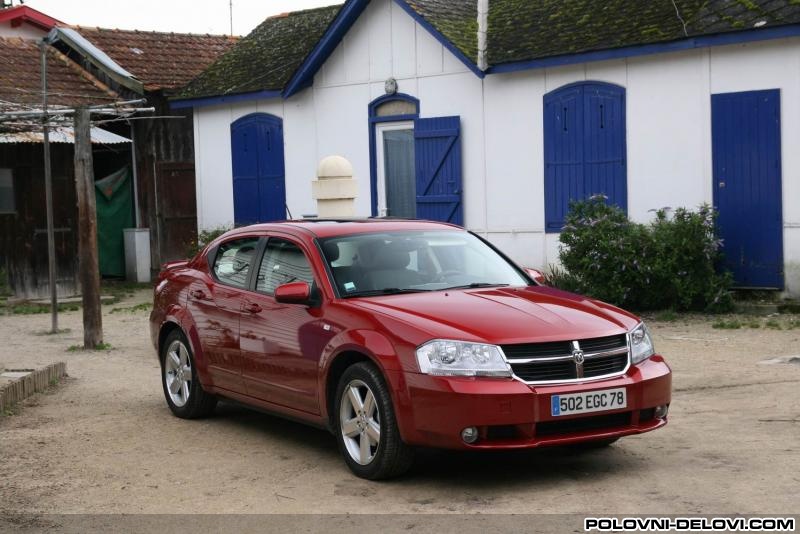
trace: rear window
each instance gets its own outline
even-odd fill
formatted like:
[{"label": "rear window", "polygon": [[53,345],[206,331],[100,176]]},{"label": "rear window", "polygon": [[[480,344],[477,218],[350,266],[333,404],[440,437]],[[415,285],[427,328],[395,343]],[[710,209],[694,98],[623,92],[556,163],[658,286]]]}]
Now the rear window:
[{"label": "rear window", "polygon": [[247,288],[248,277],[253,264],[259,238],[245,238],[226,242],[220,245],[216,254],[212,271],[215,277],[224,284],[240,288]]}]

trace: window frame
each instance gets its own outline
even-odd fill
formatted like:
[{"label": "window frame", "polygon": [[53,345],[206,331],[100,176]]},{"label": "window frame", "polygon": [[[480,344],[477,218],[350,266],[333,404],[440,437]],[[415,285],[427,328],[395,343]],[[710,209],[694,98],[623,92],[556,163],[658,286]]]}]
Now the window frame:
[{"label": "window frame", "polygon": [[[377,165],[377,151],[376,126],[381,123],[404,121],[409,121],[413,122],[420,117],[420,100],[417,98],[408,94],[398,92],[393,94],[385,94],[371,101],[368,105],[369,146],[370,168],[370,191],[371,213],[373,217],[378,216]],[[402,101],[410,104],[415,107],[416,113],[398,115],[378,115],[378,111],[382,105],[394,101]]]}]

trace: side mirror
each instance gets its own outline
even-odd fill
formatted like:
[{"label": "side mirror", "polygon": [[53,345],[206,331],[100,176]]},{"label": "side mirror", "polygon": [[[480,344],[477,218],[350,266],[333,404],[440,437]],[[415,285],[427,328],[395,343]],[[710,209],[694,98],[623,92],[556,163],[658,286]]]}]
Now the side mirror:
[{"label": "side mirror", "polygon": [[305,282],[293,282],[276,287],[274,295],[275,299],[278,303],[293,304],[309,304],[311,299],[311,289],[309,284]]},{"label": "side mirror", "polygon": [[540,271],[536,269],[530,268],[524,268],[524,270],[528,276],[532,278],[535,282],[541,285],[546,285],[546,278],[544,274]]}]

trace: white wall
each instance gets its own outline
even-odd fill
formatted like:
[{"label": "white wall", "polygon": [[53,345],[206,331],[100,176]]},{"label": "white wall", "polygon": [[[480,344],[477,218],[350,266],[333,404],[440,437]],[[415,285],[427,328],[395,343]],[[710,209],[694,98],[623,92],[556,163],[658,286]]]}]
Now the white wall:
[{"label": "white wall", "polygon": [[358,183],[357,214],[370,215],[368,102],[383,94],[384,80],[390,76],[398,79],[399,91],[420,98],[421,117],[460,115],[462,123],[465,226],[486,236],[524,265],[545,267],[558,261],[558,234],[544,233],[542,108],[544,94],[574,81],[597,80],[625,86],[627,99],[628,209],[633,220],[648,221],[654,208],[683,206],[691,208],[712,201],[710,101],[714,93],[781,88],[783,161],[784,241],[787,289],[800,294],[800,201],[800,168],[800,100],[800,38],[696,50],[487,76],[482,81],[391,0],[372,1],[316,76],[313,87],[283,102],[279,99],[200,108],[195,111],[199,225],[204,228],[233,222],[229,126],[234,119],[256,110],[284,117],[287,201],[294,217],[316,212],[310,186],[319,159],[336,153],[352,161]]},{"label": "white wall", "polygon": [[4,22],[0,22],[0,38],[18,37],[24,39],[37,40],[41,39],[47,35],[47,32],[40,29],[27,23],[24,23],[17,27],[12,27],[11,21],[6,21]]}]

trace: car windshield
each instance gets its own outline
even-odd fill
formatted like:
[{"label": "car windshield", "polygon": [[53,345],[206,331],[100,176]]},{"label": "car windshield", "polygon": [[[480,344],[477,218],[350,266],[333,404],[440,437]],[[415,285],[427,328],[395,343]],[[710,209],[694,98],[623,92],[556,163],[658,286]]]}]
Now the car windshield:
[{"label": "car windshield", "polygon": [[325,257],[340,293],[344,297],[350,297],[485,287],[524,286],[530,284],[522,273],[484,242],[468,232],[450,231],[398,231],[392,232],[352,235],[325,239],[320,242]]}]

